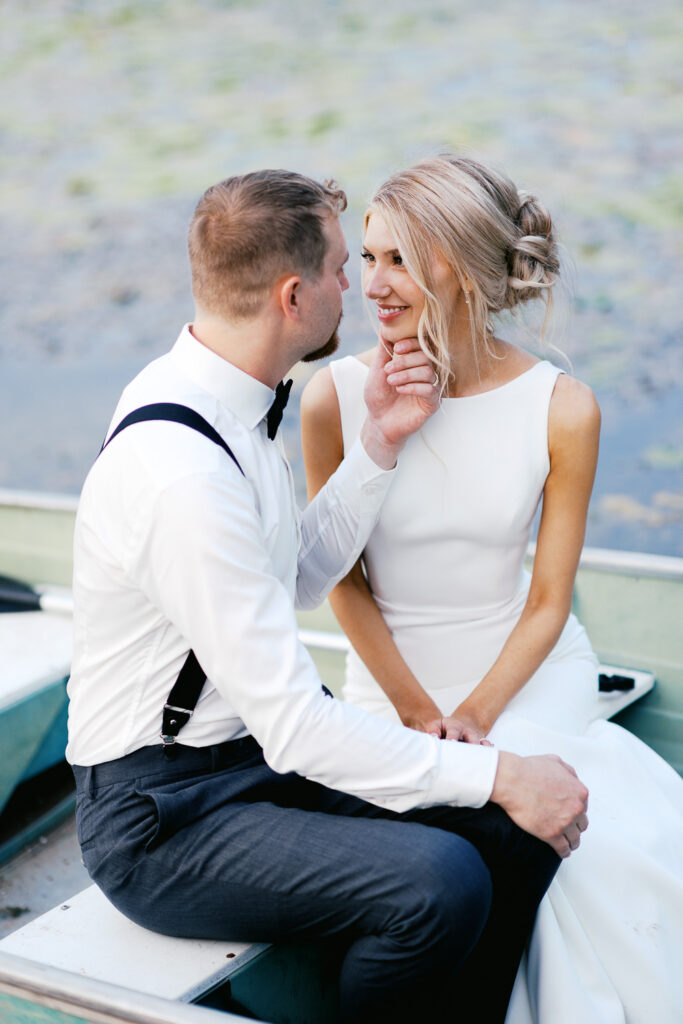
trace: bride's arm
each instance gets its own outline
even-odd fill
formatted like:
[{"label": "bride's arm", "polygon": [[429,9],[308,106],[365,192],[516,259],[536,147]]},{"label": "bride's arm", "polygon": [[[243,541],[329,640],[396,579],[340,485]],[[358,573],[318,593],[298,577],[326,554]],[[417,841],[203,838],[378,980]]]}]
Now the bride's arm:
[{"label": "bride's arm", "polygon": [[[404,725],[442,736],[441,711],[419,683],[400,654],[374,598],[358,561],[346,578],[339,583],[330,594],[329,599],[338,621],[364,663],[395,706]],[[301,404],[302,443],[306,471],[309,501],[313,498],[340,464],[343,457],[342,429],[337,396],[329,367],[317,372],[304,389]],[[452,723],[448,733],[457,739],[457,727]]]},{"label": "bride's arm", "polygon": [[453,713],[476,733],[486,734],[507,704],[537,670],[557,642],[570,612],[574,580],[583,543],[588,507],[597,461],[601,413],[591,390],[575,379],[561,374],[557,381],[550,405],[548,428],[550,471],[544,488],[543,505],[529,594],[520,618],[491,669],[468,697]]}]

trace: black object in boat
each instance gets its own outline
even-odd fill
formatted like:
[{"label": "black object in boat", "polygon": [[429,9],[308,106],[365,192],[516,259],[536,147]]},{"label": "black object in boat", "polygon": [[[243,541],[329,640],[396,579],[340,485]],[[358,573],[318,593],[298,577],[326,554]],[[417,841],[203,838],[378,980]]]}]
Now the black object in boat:
[{"label": "black object in boat", "polygon": [[6,576],[0,576],[0,613],[40,610],[41,606],[41,595],[27,584]]},{"label": "black object in boat", "polygon": [[609,675],[603,672],[599,676],[599,692],[629,691],[635,689],[635,679],[630,676],[615,674]]}]

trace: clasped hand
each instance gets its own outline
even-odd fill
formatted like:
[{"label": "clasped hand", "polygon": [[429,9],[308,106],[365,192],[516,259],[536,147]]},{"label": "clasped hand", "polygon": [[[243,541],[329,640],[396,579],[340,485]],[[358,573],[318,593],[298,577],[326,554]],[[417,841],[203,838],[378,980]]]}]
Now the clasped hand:
[{"label": "clasped hand", "polygon": [[485,732],[475,723],[452,715],[445,717],[436,718],[420,723],[415,723],[412,727],[425,732],[440,739],[452,740],[487,746],[494,746],[486,737]]}]

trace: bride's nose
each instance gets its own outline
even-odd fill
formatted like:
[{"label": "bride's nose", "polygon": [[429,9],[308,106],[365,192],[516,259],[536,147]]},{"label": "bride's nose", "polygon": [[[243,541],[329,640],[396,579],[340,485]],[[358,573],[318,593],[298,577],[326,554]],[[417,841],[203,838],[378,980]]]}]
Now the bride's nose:
[{"label": "bride's nose", "polygon": [[366,296],[370,299],[375,300],[388,297],[391,292],[391,288],[381,268],[376,266],[367,268],[364,279],[364,291]]}]

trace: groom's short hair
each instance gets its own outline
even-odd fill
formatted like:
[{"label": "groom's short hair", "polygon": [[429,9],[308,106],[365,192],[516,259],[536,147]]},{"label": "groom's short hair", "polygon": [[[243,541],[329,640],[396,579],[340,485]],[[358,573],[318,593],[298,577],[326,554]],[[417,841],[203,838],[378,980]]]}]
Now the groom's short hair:
[{"label": "groom's short hair", "polygon": [[321,272],[326,251],[323,221],[326,215],[339,215],[347,206],[345,193],[330,180],[322,184],[300,174],[283,170],[262,170],[227,179],[209,188],[198,202],[189,230],[189,252],[194,298],[205,310],[232,319],[250,318],[258,314],[271,288],[281,276],[292,273],[315,279]]}]

